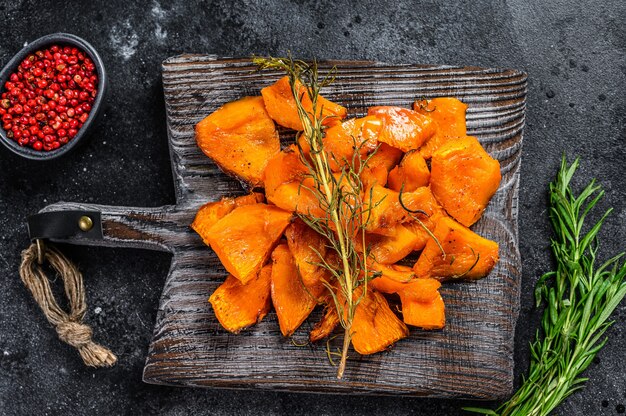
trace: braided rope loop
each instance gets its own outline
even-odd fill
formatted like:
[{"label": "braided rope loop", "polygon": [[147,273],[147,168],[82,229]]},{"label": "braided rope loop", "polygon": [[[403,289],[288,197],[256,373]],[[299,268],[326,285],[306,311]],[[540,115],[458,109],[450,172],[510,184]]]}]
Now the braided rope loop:
[{"label": "braided rope loop", "polygon": [[47,319],[55,328],[60,339],[78,350],[85,364],[91,367],[109,367],[116,363],[117,357],[108,349],[92,341],[92,329],[82,321],[87,309],[82,275],[76,266],[56,248],[48,245],[43,252],[43,257],[63,280],[65,292],[69,306],[69,312],[64,311],[57,303],[52,292],[49,281],[40,264],[42,248],[41,244],[34,243],[22,253],[22,260],[19,271],[21,279],[31,293]]}]

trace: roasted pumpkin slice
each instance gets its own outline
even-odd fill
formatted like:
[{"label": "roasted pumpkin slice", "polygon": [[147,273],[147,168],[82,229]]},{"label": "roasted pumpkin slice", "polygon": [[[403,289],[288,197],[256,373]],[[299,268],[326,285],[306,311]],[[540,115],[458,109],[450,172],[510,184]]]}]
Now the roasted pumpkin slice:
[{"label": "roasted pumpkin slice", "polygon": [[360,178],[364,188],[368,188],[374,185],[378,185],[385,186],[389,172],[384,166],[377,165],[379,166],[373,166],[364,170],[361,174]]},{"label": "roasted pumpkin slice", "polygon": [[403,225],[411,231],[416,237],[416,242],[413,248],[414,251],[419,251],[423,250],[427,242],[431,239],[431,235],[435,228],[438,219],[446,213],[440,210],[429,217],[422,217],[419,222],[415,220],[403,223]]},{"label": "roasted pumpkin slice", "polygon": [[206,203],[199,209],[191,226],[202,238],[204,242],[208,245],[208,231],[215,223],[233,210],[239,206],[248,205],[263,202],[264,198],[263,194],[259,193],[251,193],[251,194],[235,197],[225,197],[218,201]]},{"label": "roasted pumpkin slice", "polygon": [[430,277],[440,280],[469,279],[474,280],[482,278],[488,275],[498,261],[498,243],[482,237],[447,216],[441,216],[438,221],[434,231],[434,235],[442,246],[443,252],[433,238],[429,240],[414,266],[414,270],[419,278]]},{"label": "roasted pumpkin slice", "polygon": [[425,160],[418,151],[410,151],[404,155],[400,164],[391,170],[388,175],[387,186],[391,189],[399,192],[401,190],[408,192],[413,191],[420,187],[429,185],[430,179],[430,172]]},{"label": "roasted pumpkin slice", "polygon": [[[409,331],[405,324],[396,316],[390,308],[387,301],[383,295],[373,290],[367,290],[366,296],[361,301],[356,308],[351,329],[352,344],[354,348],[359,354],[366,355],[382,351],[390,346],[399,340],[408,336]],[[355,292],[355,296],[359,296],[358,292],[363,289],[358,288]]]},{"label": "roasted pumpkin slice", "polygon": [[[363,221],[368,232],[385,235],[393,235],[397,224],[412,221],[414,216],[420,219],[425,219],[441,211],[441,208],[433,196],[428,187],[421,187],[411,192],[402,192],[402,205],[400,202],[400,193],[375,184],[370,190],[365,192],[364,199],[365,210],[363,216]],[[407,209],[413,211],[411,214]]]},{"label": "roasted pumpkin slice", "polygon": [[369,282],[372,288],[382,293],[393,294],[405,288],[407,284],[416,279],[416,276],[411,267],[396,264],[390,265],[386,265],[371,261],[369,265],[373,271],[382,272],[380,276],[373,279]]},{"label": "roasted pumpkin slice", "polygon": [[435,329],[442,328],[445,324],[445,310],[443,300],[438,291],[441,285],[438,280],[430,278],[416,278],[414,273],[410,268],[400,265],[383,265],[372,263],[371,267],[375,270],[382,272],[381,276],[374,279],[370,282],[371,287],[382,293],[397,294],[401,297],[403,320],[405,324],[419,327],[425,329]]},{"label": "roasted pumpkin slice", "polygon": [[416,279],[404,289],[398,292],[401,301],[403,320],[405,324],[428,330],[433,329],[442,329],[445,325],[445,305],[443,299],[437,290],[439,287],[439,282],[434,279]]},{"label": "roasted pumpkin slice", "polygon": [[494,159],[485,151],[476,138],[469,136],[463,138],[451,140],[440,147],[433,155],[431,162],[431,187],[433,194],[446,211],[459,222],[468,227],[473,224],[479,219],[490,200],[497,190],[501,179],[500,166],[498,161]]},{"label": "roasted pumpkin slice", "polygon": [[[302,125],[298,113],[294,96],[287,75],[272,85],[262,89],[261,92],[267,111],[272,119],[280,125],[298,131],[302,131]],[[347,109],[340,105],[332,102],[319,95],[317,101],[317,109],[322,112],[318,114],[318,118],[324,118],[323,125],[333,125],[347,116]],[[311,115],[313,111],[312,104],[305,87],[300,85],[299,92],[304,109]]]},{"label": "roasted pumpkin slice", "polygon": [[250,205],[246,205],[236,208],[213,225],[208,231],[207,240],[228,272],[245,284],[256,276],[267,259],[275,245],[292,219],[292,214],[277,207],[260,203]]},{"label": "roasted pumpkin slice", "polygon": [[320,321],[316,323],[312,330],[310,331],[309,338],[309,342],[316,342],[330,336],[339,323],[339,317],[336,306],[333,300],[331,298],[328,304],[325,306],[324,313]]},{"label": "roasted pumpkin slice", "polygon": [[265,109],[262,97],[246,97],[226,104],[205,118],[197,124],[195,129],[197,142],[202,151],[210,158],[225,172],[236,176],[253,187],[262,186],[262,176],[268,161],[280,151],[279,137],[274,124]]},{"label": "roasted pumpkin slice", "polygon": [[391,235],[368,234],[366,238],[369,249],[368,254],[377,262],[381,264],[394,264],[405,257],[412,252],[419,239],[415,234],[401,224],[397,224],[393,228]]},{"label": "roasted pumpkin slice", "polygon": [[264,173],[265,190],[268,201],[281,208],[288,211],[318,216],[322,216],[323,212],[319,206],[319,203],[311,190],[313,185],[313,179],[307,176],[308,170],[301,160],[298,149],[294,144],[282,151],[269,161]]},{"label": "roasted pumpkin slice", "polygon": [[402,157],[402,151],[393,147],[392,147],[385,143],[380,143],[375,153],[370,156],[366,156],[367,160],[367,163],[361,174],[361,181],[365,190],[376,184],[382,186],[386,186],[388,174],[397,165]]},{"label": "roasted pumpkin slice", "polygon": [[298,270],[294,259],[286,244],[279,244],[272,253],[271,296],[277,316],[281,332],[285,336],[290,336],[302,323],[309,315],[316,305],[317,301],[309,292],[305,287],[298,273]]},{"label": "roasted pumpkin slice", "polygon": [[300,276],[303,284],[313,297],[317,300],[326,292],[326,284],[330,283],[331,276],[327,269],[320,265],[327,252],[327,240],[300,220],[298,220],[289,225],[285,231],[285,235],[289,249],[293,256]]},{"label": "roasted pumpkin slice", "polygon": [[382,124],[381,120],[376,117],[370,116],[362,118],[353,118],[343,122],[328,129],[323,140],[324,148],[328,156],[330,166],[333,171],[337,172],[341,170],[343,166],[352,165],[353,156],[357,149],[360,156],[360,160],[365,159],[367,155],[374,151],[378,144],[378,137]]},{"label": "roasted pumpkin slice", "polygon": [[314,180],[310,178],[306,178],[300,183],[292,182],[284,184],[278,187],[272,198],[268,197],[268,200],[283,209],[294,212],[310,216],[325,218],[325,211],[320,206],[319,202],[311,190],[314,185]]},{"label": "roasted pumpkin slice", "polygon": [[[380,272],[380,276],[369,281],[373,288],[380,292],[389,294],[398,293],[412,286],[415,282],[419,281],[413,290],[417,293],[425,293],[426,290],[436,291],[441,286],[440,282],[434,279],[418,278],[412,268],[407,266],[397,264],[389,265],[385,265],[372,261],[367,264],[373,271]],[[434,294],[425,300],[431,300],[435,298]],[[425,297],[420,297],[420,301],[424,301]]]},{"label": "roasted pumpkin slice", "polygon": [[231,275],[213,292],[209,299],[218,320],[225,329],[231,332],[236,333],[245,328],[260,322],[267,314],[271,308],[270,295],[271,273],[271,266],[267,265],[261,269],[260,273],[249,281],[246,285],[242,284],[238,279]]},{"label": "roasted pumpkin slice", "polygon": [[435,279],[429,278],[415,278],[403,285],[403,287],[396,292],[402,296],[412,299],[419,302],[427,303],[432,301],[439,297],[438,289],[441,287],[441,282]]},{"label": "roasted pumpkin slice", "polygon": [[295,145],[291,145],[278,153],[269,160],[263,174],[263,178],[266,196],[270,199],[274,194],[279,186],[286,183],[294,182],[299,183],[308,171],[306,167],[302,162],[298,149]]},{"label": "roasted pumpkin slice", "polygon": [[429,100],[424,100],[416,101],[413,106],[415,111],[428,116],[436,122],[437,126],[437,131],[419,150],[421,155],[426,159],[430,159],[432,155],[442,144],[446,143],[449,139],[463,137],[466,135],[466,113],[467,105],[457,99],[448,97],[442,97]]},{"label": "roasted pumpkin slice", "polygon": [[436,125],[430,117],[409,109],[391,106],[379,106],[377,107],[371,107],[368,111],[368,116],[375,116],[381,119],[383,123],[378,140],[388,144],[405,152],[412,150],[416,150],[431,137],[436,133]]}]

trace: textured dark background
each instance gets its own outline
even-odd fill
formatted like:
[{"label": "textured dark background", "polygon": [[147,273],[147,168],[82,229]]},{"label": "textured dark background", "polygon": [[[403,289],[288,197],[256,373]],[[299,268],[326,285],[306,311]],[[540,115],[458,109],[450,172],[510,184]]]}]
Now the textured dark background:
[{"label": "textured dark background", "polygon": [[[110,76],[110,88],[103,119],[85,146],[59,161],[43,164],[26,162],[0,149],[0,365],[0,415],[110,414],[215,414],[295,414],[407,414],[456,415],[467,402],[396,398],[299,395],[254,391],[192,390],[145,385],[140,379],[159,297],[171,258],[165,254],[145,251],[98,248],[63,247],[86,275],[89,309],[86,320],[95,327],[95,336],[119,355],[119,364],[112,369],[92,370],[84,367],[75,351],[60,342],[20,282],[18,277],[19,251],[29,244],[23,218],[46,205],[61,200],[135,206],[160,206],[174,201],[167,145],[160,71],[160,61],[172,55],[188,52],[239,56],[292,53],[305,58],[367,59],[400,62],[511,67],[529,72],[529,92],[520,191],[520,244],[523,260],[522,308],[516,335],[516,382],[528,366],[528,343],[537,328],[539,316],[532,306],[532,289],[538,276],[552,266],[548,246],[550,232],[546,215],[546,190],[563,154],[582,157],[579,183],[597,178],[608,192],[601,208],[616,208],[603,230],[601,258],[625,249],[626,230],[626,185],[622,174],[626,161],[626,3],[621,0],[599,2],[524,0],[467,2],[464,6],[455,2],[366,1],[350,5],[327,1],[264,2],[157,1],[142,3],[115,0],[95,2],[12,1],[0,3],[3,30],[0,39],[0,64],[4,65],[25,43],[51,32],[66,31],[86,38],[101,52]],[[617,309],[609,343],[586,374],[591,380],[585,390],[574,395],[557,411],[557,415],[610,415],[623,413],[626,402],[626,370],[624,346],[626,335],[626,304]]]}]

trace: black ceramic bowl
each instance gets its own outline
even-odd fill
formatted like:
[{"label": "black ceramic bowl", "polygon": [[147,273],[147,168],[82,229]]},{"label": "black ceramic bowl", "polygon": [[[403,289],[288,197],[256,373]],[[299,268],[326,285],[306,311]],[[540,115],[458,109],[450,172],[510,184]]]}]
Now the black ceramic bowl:
[{"label": "black ceramic bowl", "polygon": [[55,33],[40,38],[30,43],[12,58],[0,73],[0,93],[5,91],[4,85],[12,73],[17,70],[18,65],[30,54],[53,45],[76,47],[86,53],[93,62],[96,68],[98,79],[97,94],[88,118],[76,135],[66,144],[52,151],[38,151],[31,148],[21,146],[15,141],[8,137],[5,130],[0,126],[0,141],[3,145],[14,153],[25,158],[33,160],[49,160],[57,158],[69,152],[78,145],[87,134],[94,123],[101,109],[107,84],[106,74],[102,60],[91,44],[79,37],[71,34],[61,33]]}]

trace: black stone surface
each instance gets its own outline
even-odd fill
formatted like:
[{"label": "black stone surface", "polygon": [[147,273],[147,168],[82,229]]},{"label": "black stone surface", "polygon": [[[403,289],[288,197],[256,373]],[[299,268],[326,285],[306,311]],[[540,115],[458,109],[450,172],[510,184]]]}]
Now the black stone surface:
[{"label": "black stone surface", "polygon": [[[95,327],[95,338],[111,347],[119,356],[119,364],[112,369],[94,370],[85,368],[74,350],[60,342],[20,282],[17,272],[20,252],[28,243],[24,218],[45,205],[61,200],[133,206],[157,206],[174,202],[167,146],[160,69],[162,59],[185,52],[240,56],[293,53],[304,58],[372,59],[393,62],[452,64],[507,67],[526,70],[530,77],[520,193],[520,244],[523,260],[522,308],[517,330],[515,359],[517,383],[528,364],[528,343],[537,328],[539,315],[532,306],[532,289],[537,278],[552,266],[548,246],[550,234],[546,213],[546,190],[563,154],[582,157],[579,184],[596,177],[608,192],[600,207],[615,207],[602,233],[601,258],[624,250],[626,233],[626,186],[623,174],[626,163],[626,2],[617,0],[599,2],[579,0],[561,1],[526,0],[458,2],[365,1],[351,4],[330,1],[154,2],[111,1],[101,2],[10,1],[1,3],[0,65],[5,63],[26,42],[51,32],[66,31],[86,38],[100,51],[110,75],[110,89],[103,120],[85,145],[64,159],[44,164],[29,162],[0,150],[0,364],[0,415],[124,414],[301,415],[395,414],[460,415],[467,402],[389,397],[359,397],[300,395],[255,391],[197,390],[150,386],[140,380],[160,293],[170,260],[166,254],[145,251],[64,246],[64,251],[79,264],[86,277],[89,307],[86,320]],[[609,342],[586,374],[591,380],[583,391],[574,394],[555,415],[610,415],[623,413],[626,402],[626,303],[615,312]]]}]

